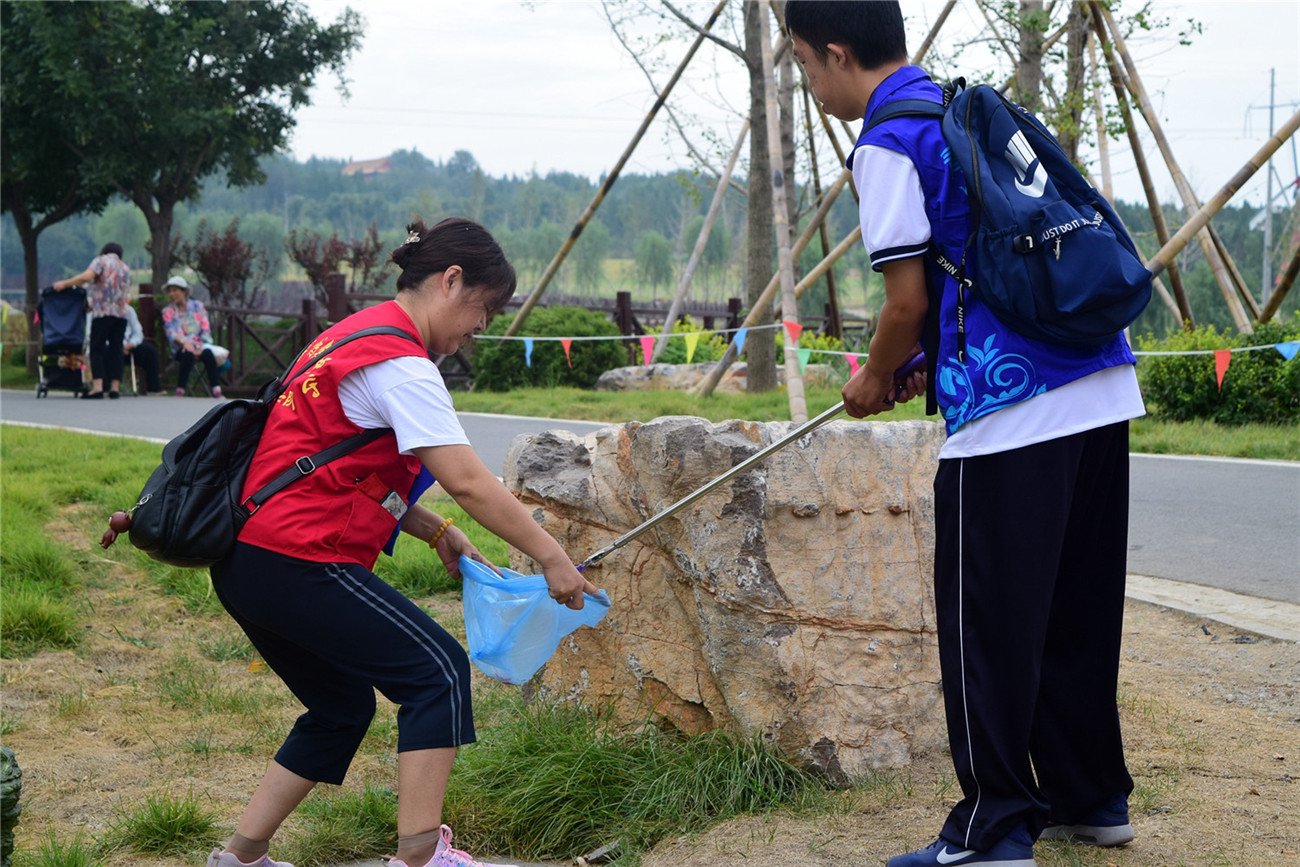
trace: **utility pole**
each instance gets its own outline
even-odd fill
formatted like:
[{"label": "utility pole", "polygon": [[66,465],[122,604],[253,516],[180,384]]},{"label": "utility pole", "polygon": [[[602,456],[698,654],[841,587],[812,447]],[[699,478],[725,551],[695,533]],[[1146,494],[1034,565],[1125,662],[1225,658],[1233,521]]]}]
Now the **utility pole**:
[{"label": "utility pole", "polygon": [[[1272,288],[1271,264],[1273,195],[1273,167],[1271,154],[1266,171],[1265,219],[1262,264],[1261,304],[1266,303]],[[1270,69],[1270,79],[1269,130],[1271,138],[1274,131],[1275,86],[1275,68]]]}]

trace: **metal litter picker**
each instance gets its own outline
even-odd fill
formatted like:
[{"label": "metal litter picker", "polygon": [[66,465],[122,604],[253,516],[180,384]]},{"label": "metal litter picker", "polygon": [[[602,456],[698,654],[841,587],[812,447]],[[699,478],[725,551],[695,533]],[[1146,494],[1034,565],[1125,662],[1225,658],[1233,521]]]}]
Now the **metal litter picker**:
[{"label": "metal litter picker", "polygon": [[[607,556],[729,480],[838,416],[844,409],[845,404],[841,401],[764,448],[668,507],[591,555],[576,566],[580,572],[589,566],[599,562]],[[919,369],[925,362],[925,354],[919,353],[895,373],[895,381],[902,379]]]}]

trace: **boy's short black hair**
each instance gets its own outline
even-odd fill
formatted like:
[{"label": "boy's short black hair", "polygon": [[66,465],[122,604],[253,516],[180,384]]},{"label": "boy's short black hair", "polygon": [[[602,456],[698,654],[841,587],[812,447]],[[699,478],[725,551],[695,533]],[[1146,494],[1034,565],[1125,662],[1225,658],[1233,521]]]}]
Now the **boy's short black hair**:
[{"label": "boy's short black hair", "polygon": [[908,59],[903,18],[900,3],[881,0],[858,0],[854,3],[843,0],[788,0],[785,6],[786,28],[805,42],[823,61],[827,55],[827,46],[832,43],[845,45],[864,69],[872,69],[891,63]]}]

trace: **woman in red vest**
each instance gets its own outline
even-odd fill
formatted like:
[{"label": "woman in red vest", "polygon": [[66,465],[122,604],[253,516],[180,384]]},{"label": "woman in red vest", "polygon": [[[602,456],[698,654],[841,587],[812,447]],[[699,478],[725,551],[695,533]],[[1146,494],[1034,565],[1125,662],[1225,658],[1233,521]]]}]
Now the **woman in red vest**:
[{"label": "woman in red vest", "polygon": [[[232,555],[211,569],[216,594],[264,658],[306,708],[279,750],[224,851],[213,851],[207,867],[288,867],[267,857],[269,838],[317,782],[341,783],[375,711],[374,689],[398,705],[398,850],[392,867],[472,867],[481,863],[451,847],[451,831],[441,823],[442,803],[457,747],[474,741],[468,656],[460,645],[417,606],[371,572],[380,550],[390,550],[398,529],[426,541],[453,575],[460,554],[483,560],[459,527],[416,502],[430,475],[481,525],[541,564],[552,598],[572,608],[582,608],[584,592],[596,592],[564,552],[474,453],[459,423],[446,387],[430,356],[453,353],[487,325],[515,291],[516,275],[499,246],[483,226],[454,217],[429,228],[417,221],[391,258],[401,269],[395,299],[364,310],[329,328],[302,357],[319,359],[310,371],[294,381],[273,407],[245,486],[252,493],[303,455],[311,454],[366,429],[387,428],[392,432],[306,476],[265,503],[247,522]],[[330,351],[342,337],[375,325],[394,326],[400,334],[367,335]]]}]

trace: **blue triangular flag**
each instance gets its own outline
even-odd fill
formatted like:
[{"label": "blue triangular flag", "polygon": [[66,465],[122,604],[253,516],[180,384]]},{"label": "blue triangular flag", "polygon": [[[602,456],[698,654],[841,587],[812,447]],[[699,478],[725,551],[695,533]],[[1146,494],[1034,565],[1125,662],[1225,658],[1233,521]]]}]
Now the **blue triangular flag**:
[{"label": "blue triangular flag", "polygon": [[1281,343],[1275,344],[1275,347],[1288,361],[1294,359],[1300,349],[1300,341],[1288,341]]},{"label": "blue triangular flag", "polygon": [[531,356],[533,351],[534,343],[533,338],[524,338],[526,366],[531,367]]},{"label": "blue triangular flag", "polygon": [[734,339],[736,346],[737,355],[742,353],[748,329],[746,328],[740,328],[735,333]]}]

